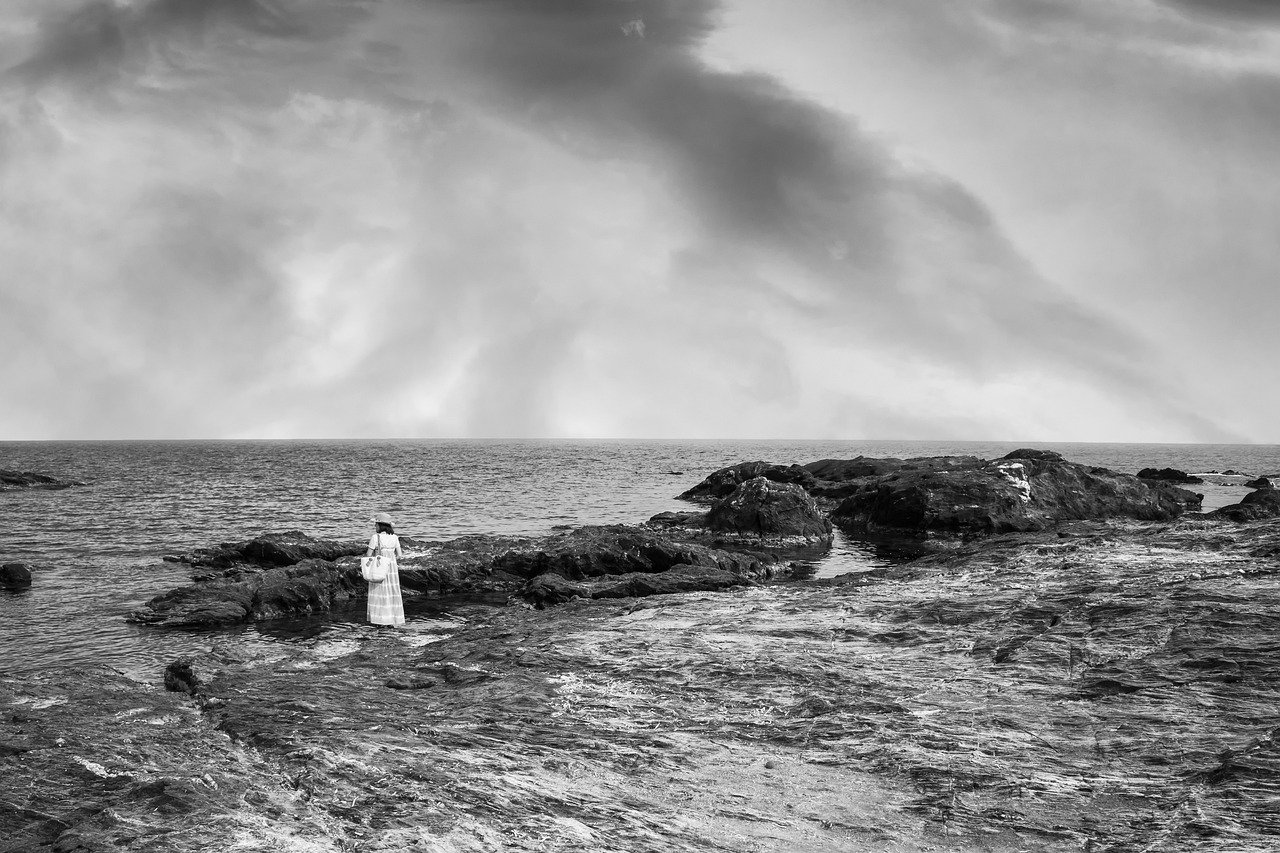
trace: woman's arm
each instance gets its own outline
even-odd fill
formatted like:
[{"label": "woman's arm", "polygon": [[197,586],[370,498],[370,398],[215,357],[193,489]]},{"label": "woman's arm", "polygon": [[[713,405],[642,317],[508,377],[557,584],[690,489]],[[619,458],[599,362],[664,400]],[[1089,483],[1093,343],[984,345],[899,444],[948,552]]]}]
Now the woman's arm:
[{"label": "woman's arm", "polygon": [[373,554],[377,544],[377,534],[374,534],[371,538],[367,546],[366,557],[371,557]]},{"label": "woman's arm", "polygon": [[396,538],[395,556],[398,561],[403,555],[403,551],[400,542],[399,537]]}]

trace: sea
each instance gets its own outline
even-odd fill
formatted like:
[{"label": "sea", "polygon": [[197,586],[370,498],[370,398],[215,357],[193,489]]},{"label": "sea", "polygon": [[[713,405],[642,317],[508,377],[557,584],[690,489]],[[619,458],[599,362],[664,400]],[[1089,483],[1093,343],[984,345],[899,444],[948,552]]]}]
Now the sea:
[{"label": "sea", "polygon": [[[153,596],[189,582],[188,567],[162,558],[208,544],[244,540],[265,532],[299,530],[317,537],[347,540],[367,537],[374,512],[392,513],[399,533],[436,542],[468,534],[538,535],[585,524],[640,523],[659,512],[691,508],[675,497],[719,468],[749,460],[802,464],[822,459],[967,455],[993,459],[1021,446],[1055,450],[1070,460],[1132,474],[1145,467],[1171,467],[1192,473],[1236,471],[1193,488],[1205,494],[1205,510],[1240,500],[1247,477],[1280,473],[1280,445],[1143,444],[907,441],[743,441],[321,440],[246,441],[100,441],[0,442],[0,469],[38,472],[86,484],[59,491],[27,490],[0,492],[0,562],[21,561],[35,566],[33,586],[26,591],[0,592],[0,672],[14,674],[61,666],[107,665],[135,678],[154,681],[167,661],[209,649],[211,636],[130,625],[123,617]],[[232,629],[242,641],[269,645],[299,643],[365,630],[362,611],[353,610]],[[457,602],[443,598],[407,601],[408,629],[429,639],[462,625]],[[818,578],[872,569],[886,558],[865,545],[840,536],[831,552],[812,568]]]}]

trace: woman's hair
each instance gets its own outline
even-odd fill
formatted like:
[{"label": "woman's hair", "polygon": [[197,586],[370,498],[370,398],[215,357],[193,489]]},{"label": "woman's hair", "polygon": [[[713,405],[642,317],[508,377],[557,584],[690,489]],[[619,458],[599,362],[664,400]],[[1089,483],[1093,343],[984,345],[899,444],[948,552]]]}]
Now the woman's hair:
[{"label": "woman's hair", "polygon": [[384,533],[393,534],[394,530],[391,524],[383,522],[378,522],[376,525],[376,533]]}]

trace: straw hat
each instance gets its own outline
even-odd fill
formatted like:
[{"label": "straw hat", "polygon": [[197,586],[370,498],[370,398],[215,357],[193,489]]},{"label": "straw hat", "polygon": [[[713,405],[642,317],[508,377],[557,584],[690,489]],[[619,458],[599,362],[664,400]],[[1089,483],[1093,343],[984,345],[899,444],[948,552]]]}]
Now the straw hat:
[{"label": "straw hat", "polygon": [[389,513],[381,512],[376,514],[371,520],[376,523],[386,524],[393,527],[395,526]]}]

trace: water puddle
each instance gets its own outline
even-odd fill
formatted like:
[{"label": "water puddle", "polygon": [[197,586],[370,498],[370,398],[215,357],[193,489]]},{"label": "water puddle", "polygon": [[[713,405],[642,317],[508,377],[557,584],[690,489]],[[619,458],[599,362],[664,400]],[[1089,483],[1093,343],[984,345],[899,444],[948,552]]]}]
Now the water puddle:
[{"label": "water puddle", "polygon": [[870,540],[850,537],[836,528],[831,549],[819,559],[798,562],[797,580],[822,580],[849,576],[882,577],[892,573],[894,569],[927,553],[922,544],[899,540]]}]

